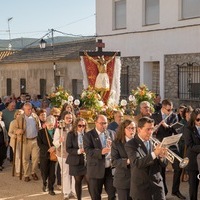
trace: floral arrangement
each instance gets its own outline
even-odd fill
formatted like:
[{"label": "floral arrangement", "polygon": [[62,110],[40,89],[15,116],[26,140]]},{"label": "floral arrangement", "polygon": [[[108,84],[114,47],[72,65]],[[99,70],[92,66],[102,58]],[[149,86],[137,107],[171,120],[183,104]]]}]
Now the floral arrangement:
[{"label": "floral arrangement", "polygon": [[138,105],[143,101],[147,101],[153,106],[154,103],[155,93],[154,93],[148,89],[146,85],[142,84],[144,85],[138,86],[136,90],[132,90],[131,93],[131,95],[129,97],[129,107],[131,107],[134,111]]},{"label": "floral arrangement", "polygon": [[83,93],[82,91],[80,102],[81,100],[81,106],[82,104],[81,108],[95,111],[99,111],[102,108],[103,104],[104,104],[100,95],[93,87],[89,86],[87,89],[83,90]]},{"label": "floral arrangement", "polygon": [[68,101],[68,97],[71,97],[67,91],[65,91],[63,87],[60,86],[56,88],[55,92],[54,92],[49,95],[49,98],[51,102],[51,106],[60,108],[61,107],[63,103]]}]

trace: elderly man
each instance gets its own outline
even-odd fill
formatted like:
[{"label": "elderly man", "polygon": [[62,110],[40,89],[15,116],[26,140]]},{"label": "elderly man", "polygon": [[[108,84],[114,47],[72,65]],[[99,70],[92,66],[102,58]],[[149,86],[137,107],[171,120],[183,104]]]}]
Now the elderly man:
[{"label": "elderly man", "polygon": [[107,126],[108,124],[106,116],[102,115],[98,115],[95,121],[95,128],[91,130],[85,134],[83,139],[84,145],[84,149],[86,153],[87,159],[87,174],[89,178],[89,186],[91,198],[93,200],[101,200],[101,196],[103,185],[104,185],[106,193],[108,194],[108,200],[114,200],[115,198],[115,189],[113,186],[113,178],[112,174],[110,154],[111,148],[111,142],[114,138],[114,132],[110,130],[107,130]]},{"label": "elderly man", "polygon": [[116,132],[116,131],[118,127],[121,123],[123,120],[123,112],[119,110],[115,111],[114,112],[114,121],[112,122],[108,125],[108,129],[112,130]]},{"label": "elderly man", "polygon": [[[31,181],[30,177],[30,170],[33,180],[38,180],[38,177],[36,173],[38,165],[39,157],[39,148],[37,144],[37,138],[38,132],[40,128],[40,123],[38,117],[35,113],[32,113],[32,104],[30,103],[25,103],[23,107],[24,113],[20,117],[16,119],[15,132],[15,133],[20,135],[23,134],[23,159],[24,177],[24,181],[27,182]],[[31,165],[30,160],[30,156],[32,161],[32,166],[29,165]]]},{"label": "elderly man", "polygon": [[137,126],[139,119],[146,116],[149,117],[151,116],[151,110],[150,103],[147,101],[142,101],[139,106],[140,109],[140,113],[134,117],[134,121]]}]

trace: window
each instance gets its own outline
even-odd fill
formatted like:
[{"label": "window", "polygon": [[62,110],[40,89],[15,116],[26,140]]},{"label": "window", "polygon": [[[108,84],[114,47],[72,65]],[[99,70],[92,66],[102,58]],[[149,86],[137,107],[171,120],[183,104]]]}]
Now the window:
[{"label": "window", "polygon": [[126,0],[115,0],[114,5],[114,29],[121,29],[126,28]]},{"label": "window", "polygon": [[72,93],[75,98],[79,98],[82,92],[83,88],[83,80],[77,79],[72,79]]},{"label": "window", "polygon": [[121,84],[121,98],[127,98],[129,94],[129,74],[128,76],[129,72],[129,66],[128,66],[124,68],[121,75],[121,82],[120,80]]},{"label": "window", "polygon": [[22,93],[26,93],[26,79],[20,79],[20,95]]},{"label": "window", "polygon": [[8,83],[6,83],[7,87],[7,96],[10,96],[11,95],[12,87],[12,83],[11,78],[7,78],[6,82]]},{"label": "window", "polygon": [[145,25],[148,25],[155,24],[159,23],[159,0],[145,0]]},{"label": "window", "polygon": [[180,99],[199,100],[200,92],[200,65],[199,65],[196,63],[185,63],[181,65],[178,65],[178,86],[179,84],[178,89],[179,89],[178,96]]},{"label": "window", "polygon": [[196,17],[200,17],[200,1],[198,0],[182,0],[182,18],[184,19]]},{"label": "window", "polygon": [[46,93],[46,79],[40,79],[40,93],[41,97],[44,97]]}]

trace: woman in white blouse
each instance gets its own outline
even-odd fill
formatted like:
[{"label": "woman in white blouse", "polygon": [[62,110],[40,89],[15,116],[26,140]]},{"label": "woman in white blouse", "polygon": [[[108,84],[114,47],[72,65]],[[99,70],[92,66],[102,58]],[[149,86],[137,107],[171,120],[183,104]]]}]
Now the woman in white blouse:
[{"label": "woman in white blouse", "polygon": [[72,113],[68,111],[64,111],[61,115],[61,117],[59,123],[59,128],[56,128],[54,136],[53,143],[56,148],[56,153],[61,170],[62,182],[62,191],[64,195],[64,200],[66,200],[70,198],[75,196],[75,187],[74,178],[72,178],[69,174],[69,165],[65,163],[68,155],[66,151],[66,141],[67,135],[71,130],[74,119],[73,120],[73,115]]}]

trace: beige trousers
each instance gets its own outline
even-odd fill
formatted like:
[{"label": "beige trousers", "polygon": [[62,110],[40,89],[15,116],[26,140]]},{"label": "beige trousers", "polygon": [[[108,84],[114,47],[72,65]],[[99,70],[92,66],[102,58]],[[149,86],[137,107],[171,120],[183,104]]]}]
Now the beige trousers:
[{"label": "beige trousers", "polygon": [[24,177],[29,177],[31,173],[32,174],[36,173],[38,169],[39,155],[39,148],[37,144],[37,138],[36,138],[32,140],[26,139],[23,143],[23,163],[24,173]]}]

